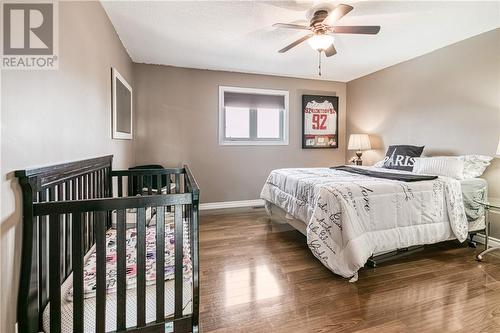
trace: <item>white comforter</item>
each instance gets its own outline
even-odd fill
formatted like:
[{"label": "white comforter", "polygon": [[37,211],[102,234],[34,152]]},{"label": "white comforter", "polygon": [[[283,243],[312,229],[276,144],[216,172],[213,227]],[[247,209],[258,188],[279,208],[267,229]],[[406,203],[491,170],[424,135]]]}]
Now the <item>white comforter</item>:
[{"label": "white comforter", "polygon": [[[327,267],[335,273],[347,278],[357,279],[357,272],[372,254],[417,245],[434,243],[454,238],[464,242],[468,231],[460,184],[457,180],[444,177],[429,181],[405,182],[376,178],[325,168],[309,168],[307,169],[281,169],[272,171],[267,180],[261,193],[261,198],[279,207],[295,218],[307,222],[307,243],[314,255]],[[386,169],[377,168],[373,170],[382,171]],[[392,170],[387,172],[405,172]]]}]

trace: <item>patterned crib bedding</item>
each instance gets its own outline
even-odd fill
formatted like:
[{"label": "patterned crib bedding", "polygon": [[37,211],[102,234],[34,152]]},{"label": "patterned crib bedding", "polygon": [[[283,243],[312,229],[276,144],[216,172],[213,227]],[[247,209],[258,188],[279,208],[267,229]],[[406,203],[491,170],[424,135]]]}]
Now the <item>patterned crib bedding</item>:
[{"label": "patterned crib bedding", "polygon": [[[111,227],[106,234],[106,293],[115,293],[117,289],[117,252],[116,229]],[[174,279],[175,259],[175,230],[173,220],[173,213],[165,212],[165,264],[164,269],[165,281]],[[136,252],[137,236],[137,232],[135,228],[130,228],[126,230],[126,279],[127,289],[132,289],[136,287],[137,261]],[[156,225],[151,225],[146,228],[146,285],[155,285],[156,277]],[[83,275],[84,298],[91,298],[96,296],[96,253],[94,247],[91,254],[87,256],[84,266]],[[188,221],[184,220],[183,227],[184,252],[183,261],[183,275],[185,280],[191,279],[192,267],[190,252],[189,233]],[[73,295],[73,287],[68,292],[68,300],[72,301]]]}]

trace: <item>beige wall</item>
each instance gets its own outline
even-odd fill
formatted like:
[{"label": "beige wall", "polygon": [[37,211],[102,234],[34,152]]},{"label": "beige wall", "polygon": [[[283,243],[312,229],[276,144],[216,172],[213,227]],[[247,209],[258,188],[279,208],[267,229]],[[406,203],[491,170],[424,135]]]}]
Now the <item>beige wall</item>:
[{"label": "beige wall", "polygon": [[[372,142],[377,149],[364,154],[366,162],[372,163],[382,158],[386,147],[391,144],[414,144],[427,146],[423,154],[434,155],[484,154],[494,156],[500,135],[500,29],[496,29],[422,56],[352,81],[347,84],[348,96],[348,110],[347,129],[348,133],[372,133]],[[500,197],[500,161],[498,157],[485,175],[490,187],[490,195]],[[497,218],[493,231],[494,236],[500,237],[500,219]],[[354,154],[348,151],[347,158]]]},{"label": "beige wall", "polygon": [[[428,154],[459,154],[470,153],[493,154],[500,132],[500,30],[487,33],[348,83],[333,82],[147,65],[132,64],[100,4],[96,2],[61,2],[60,7],[60,66],[58,71],[3,71],[1,79],[1,149],[0,290],[0,332],[12,332],[14,327],[20,251],[20,193],[11,173],[17,169],[107,154],[115,154],[114,167],[122,168],[137,163],[158,163],[168,166],[178,166],[184,162],[190,164],[202,188],[202,202],[211,202],[256,199],[268,173],[275,168],[339,165],[345,162],[352,154],[346,154],[345,133],[359,132],[372,134],[377,149],[365,154],[366,162],[373,162],[381,157],[386,146],[395,143],[426,144]],[[290,94],[290,144],[286,146],[219,146],[218,141],[218,85],[288,90]],[[340,102],[340,148],[333,150],[301,150],[301,94],[337,94]],[[113,65],[135,88],[135,141],[111,140],[110,69]],[[490,183],[492,195],[500,196],[500,164],[497,159],[486,175]]]},{"label": "beige wall", "polygon": [[[159,163],[165,166],[174,166],[186,161],[190,165],[200,185],[202,202],[212,202],[257,199],[263,184],[269,172],[274,168],[308,166],[326,166],[344,163],[345,157],[346,83],[236,73],[147,65],[135,65],[134,74],[136,90],[136,108],[141,113],[138,121],[136,146],[136,162],[141,163]],[[287,90],[290,94],[290,142],[288,146],[220,146],[218,142],[218,85]],[[306,93],[333,94],[339,95],[340,111],[339,119],[340,149],[305,150],[301,148],[301,96]]]},{"label": "beige wall", "polygon": [[108,154],[115,154],[115,167],[125,167],[133,163],[133,147],[131,141],[117,141],[110,138],[111,118],[110,67],[115,67],[132,84],[132,62],[123,47],[99,2],[71,3],[61,2],[59,9],[60,63],[58,71],[3,71],[1,81],[2,106],[1,113],[1,176],[0,273],[0,332],[14,332],[20,251],[20,195],[17,183],[13,178],[12,171],[23,168]]}]

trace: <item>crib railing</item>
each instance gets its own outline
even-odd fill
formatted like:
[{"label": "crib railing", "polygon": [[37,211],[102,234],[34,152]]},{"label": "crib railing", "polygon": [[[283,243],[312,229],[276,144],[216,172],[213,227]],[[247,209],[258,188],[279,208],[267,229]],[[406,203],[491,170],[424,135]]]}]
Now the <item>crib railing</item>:
[{"label": "crib railing", "polygon": [[[81,200],[110,197],[111,193],[111,172],[112,156],[103,156],[96,158],[49,166],[16,171],[15,174],[19,181],[22,191],[22,206],[23,214],[21,264],[17,311],[18,323],[20,332],[40,332],[42,324],[42,312],[48,301],[49,281],[46,268],[49,261],[48,251],[49,239],[48,218],[44,216],[33,216],[33,204],[39,202]],[[71,252],[71,223],[68,216],[64,216],[58,232],[61,241],[59,257],[61,282],[72,272]],[[86,252],[94,243],[94,224],[93,217],[86,215],[82,221],[82,227],[86,236],[83,240],[83,246]]]},{"label": "crib railing", "polygon": [[[117,320],[116,332],[126,331],[126,246],[126,209],[137,208],[137,240],[137,305],[136,312],[137,324],[135,328],[162,331],[166,322],[173,321],[175,325],[175,331],[189,332],[192,325],[191,316],[183,317],[183,212],[193,203],[191,193],[184,194],[83,200],[79,201],[36,203],[34,207],[34,216],[49,216],[49,288],[50,324],[51,332],[61,332],[61,280],[59,267],[60,237],[59,228],[63,216],[70,214],[73,228],[72,256],[73,266],[73,332],[83,332],[84,295],[83,284],[83,260],[84,256],[82,219],[84,214],[93,214],[95,223],[96,253],[96,332],[105,332],[106,322],[106,232],[107,215],[116,209],[117,219],[117,304],[116,308]],[[145,270],[146,254],[146,216],[145,211],[148,206],[156,208],[156,289],[156,322],[146,323],[145,292],[146,288]],[[174,271],[175,287],[174,301],[175,309],[173,318],[165,318],[164,299],[164,275],[158,272],[164,272],[165,258],[165,223],[165,207],[173,207],[175,232],[175,267]],[[192,228],[193,216],[191,215],[188,222]]]},{"label": "crib railing", "polygon": [[[189,332],[198,330],[199,293],[198,216],[199,189],[188,167],[171,169],[111,171],[111,156],[60,165],[17,172],[23,191],[23,241],[20,290],[18,301],[18,320],[20,332],[37,332],[43,329],[42,313],[46,304],[50,301],[50,332],[61,332],[61,283],[73,272],[73,331],[82,332],[84,327],[83,260],[90,247],[95,244],[97,272],[96,283],[96,332],[105,332],[106,325],[106,232],[110,226],[112,212],[116,211],[117,278],[116,331],[164,332],[166,323],[173,322],[174,332]],[[165,211],[173,211],[175,244],[174,295],[174,312],[172,316],[165,317],[164,299],[165,295],[163,274],[156,274],[156,313],[154,322],[147,323],[145,302],[146,288],[145,272],[146,252],[146,210],[149,206],[156,209],[156,272],[163,272],[165,264],[165,237]],[[136,208],[137,247],[136,326],[127,328],[126,305],[126,211],[130,208]],[[183,315],[183,220],[187,221],[190,239],[192,270],[192,314]],[[167,183],[176,184],[171,188]]]},{"label": "crib railing", "polygon": [[[112,179],[112,183],[116,185],[117,192],[112,194],[119,197],[142,195],[167,194],[173,194],[177,195],[189,193],[191,197],[191,204],[183,203],[181,211],[176,205],[169,205],[165,206],[165,211],[170,212],[174,211],[176,222],[179,215],[183,219],[189,221],[189,232],[191,248],[191,256],[193,269],[192,280],[193,287],[192,300],[193,307],[190,330],[198,328],[199,318],[199,217],[198,209],[200,189],[191,171],[187,165],[182,168],[118,170],[111,171]],[[177,303],[177,298],[183,296],[178,294],[182,289],[182,280],[175,277],[175,315],[180,317],[182,310],[182,303]],[[182,257],[175,257],[175,267],[182,265]],[[178,322],[176,331],[184,331]],[[183,232],[176,229],[175,234],[177,240],[178,232]],[[182,246],[177,241],[175,246]],[[176,248],[175,253],[179,253]]]}]

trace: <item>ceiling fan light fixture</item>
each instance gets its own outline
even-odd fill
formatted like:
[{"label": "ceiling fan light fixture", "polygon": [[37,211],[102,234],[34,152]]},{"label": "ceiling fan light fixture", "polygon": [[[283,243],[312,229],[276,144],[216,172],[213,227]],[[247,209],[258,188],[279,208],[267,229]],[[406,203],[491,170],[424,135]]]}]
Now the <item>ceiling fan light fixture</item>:
[{"label": "ceiling fan light fixture", "polygon": [[311,47],[312,48],[317,51],[322,51],[326,50],[329,46],[333,44],[334,40],[334,37],[330,35],[324,34],[315,34],[315,35],[308,39],[308,42]]}]

